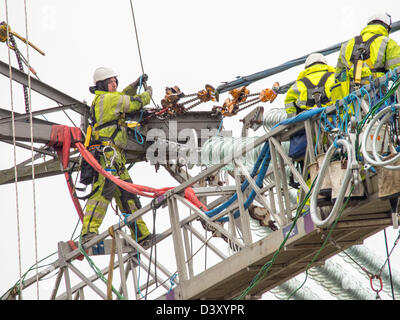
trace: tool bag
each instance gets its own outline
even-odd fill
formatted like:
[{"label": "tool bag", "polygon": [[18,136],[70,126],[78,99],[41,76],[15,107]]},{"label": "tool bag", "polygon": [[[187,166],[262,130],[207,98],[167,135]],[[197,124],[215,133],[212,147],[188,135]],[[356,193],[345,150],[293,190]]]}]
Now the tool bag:
[{"label": "tool bag", "polygon": [[[84,159],[82,159],[82,162],[80,172],[80,178],[79,182],[84,185],[89,185],[96,181],[98,176],[98,172]],[[98,162],[100,161],[101,153],[96,147],[89,151]]]},{"label": "tool bag", "polygon": [[307,139],[305,129],[303,129],[294,134],[290,137],[290,143],[288,156],[294,160],[303,157],[305,153],[307,146]]}]

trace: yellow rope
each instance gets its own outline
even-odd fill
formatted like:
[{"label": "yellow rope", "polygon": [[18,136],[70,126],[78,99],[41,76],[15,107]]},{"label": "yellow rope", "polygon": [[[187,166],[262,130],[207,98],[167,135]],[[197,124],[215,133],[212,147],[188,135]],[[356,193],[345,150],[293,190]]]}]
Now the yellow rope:
[{"label": "yellow rope", "polygon": [[109,268],[107,284],[107,296],[108,300],[112,300],[112,282],[114,266],[115,255],[116,247],[116,243],[114,231],[112,226],[110,226],[108,230],[109,233],[112,238],[112,245],[110,257]]}]

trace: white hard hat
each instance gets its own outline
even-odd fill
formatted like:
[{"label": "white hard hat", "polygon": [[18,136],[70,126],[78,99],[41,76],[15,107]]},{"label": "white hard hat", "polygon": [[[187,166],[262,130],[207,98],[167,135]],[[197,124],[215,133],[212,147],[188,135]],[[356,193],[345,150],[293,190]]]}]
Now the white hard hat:
[{"label": "white hard hat", "polygon": [[380,21],[387,25],[389,28],[391,25],[391,16],[386,13],[378,13],[373,15],[367,20],[367,24],[371,23],[373,21]]},{"label": "white hard hat", "polygon": [[95,86],[97,82],[100,81],[113,77],[117,77],[117,75],[114,71],[113,69],[105,67],[99,67],[94,71],[93,78],[94,84]]},{"label": "white hard hat", "polygon": [[324,63],[322,64],[327,64],[327,60],[326,60],[325,56],[320,53],[311,53],[307,58],[305,62],[305,68],[307,68],[311,65],[317,62]]}]

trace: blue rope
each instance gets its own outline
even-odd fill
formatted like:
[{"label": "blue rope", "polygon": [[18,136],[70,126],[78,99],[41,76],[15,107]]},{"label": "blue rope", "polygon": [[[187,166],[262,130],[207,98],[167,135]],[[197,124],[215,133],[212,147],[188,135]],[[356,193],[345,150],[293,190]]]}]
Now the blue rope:
[{"label": "blue rope", "polygon": [[364,86],[362,88],[361,86],[360,92],[362,97],[364,97],[364,94],[363,93],[367,94],[369,102],[369,108],[371,105],[371,98],[368,91],[366,90]]},{"label": "blue rope", "polygon": [[[359,120],[361,108],[361,100],[357,95],[352,92],[347,96],[351,102],[353,106],[353,111],[355,116],[358,122]],[[357,109],[354,103],[354,101],[357,101]]]},{"label": "blue rope", "polygon": [[[224,203],[217,207],[211,210],[207,211],[205,211],[205,213],[208,217],[212,217],[221,212],[237,200],[237,194],[236,192],[233,196]],[[254,166],[252,171],[250,175],[253,178],[257,172],[259,167],[260,166],[267,151],[268,151],[269,154],[269,146],[268,142],[266,142],[263,147]],[[241,191],[244,192],[250,183],[246,180],[242,183],[241,187]]]},{"label": "blue rope", "polygon": [[170,281],[171,286],[170,287],[167,293],[169,293],[172,289],[174,285],[175,285],[174,280],[177,276],[178,275],[176,272],[175,274],[171,276]]},{"label": "blue rope", "polygon": [[[250,175],[253,179],[257,173],[261,164],[261,168],[256,180],[256,186],[261,187],[269,165],[271,158],[270,153],[269,144],[270,143],[266,142],[263,147],[256,162]],[[295,117],[286,119],[275,125],[272,129],[273,129],[280,125],[291,124],[295,123],[302,122],[324,111],[324,108],[316,108],[301,113]],[[217,207],[211,210],[203,212],[209,217],[212,217],[221,212],[237,200],[237,192],[233,196],[224,203]],[[253,189],[244,204],[245,209],[247,209],[255,198],[256,194]],[[246,179],[241,186],[241,191],[244,192],[249,185],[249,183]],[[220,221],[224,222],[229,220],[229,217],[221,217],[216,221]],[[238,210],[233,214],[234,218],[236,218],[240,215],[240,211]]]},{"label": "blue rope", "polygon": [[338,136],[337,136],[333,142],[333,145],[336,147],[334,148],[339,148],[341,147],[337,144]]},{"label": "blue rope", "polygon": [[218,128],[217,132],[215,136],[219,135],[220,132],[222,127],[223,121],[223,117],[222,117]]},{"label": "blue rope", "polygon": [[373,94],[372,104],[375,105],[379,99],[377,99],[376,95],[376,91],[374,79],[373,78],[371,74],[369,77],[370,87]]},{"label": "blue rope", "polygon": [[[135,138],[138,143],[142,145],[144,143],[144,139],[141,133],[137,130],[138,126],[139,125],[136,125],[134,130]],[[139,88],[137,94],[139,94],[141,90],[142,86],[142,74],[139,79]],[[139,121],[139,124],[142,119],[143,115],[143,110],[141,110],[141,111],[138,123]],[[138,138],[138,134],[139,135],[141,140],[139,142]]]},{"label": "blue rope", "polygon": [[124,218],[123,220],[125,225],[130,226],[131,226],[131,222],[130,224],[127,220],[127,218],[131,215],[123,212],[121,212],[124,217]]},{"label": "blue rope", "polygon": [[393,70],[389,70],[391,74],[392,80],[394,82],[396,82],[397,81],[399,77]]},{"label": "blue rope", "polygon": [[[137,129],[139,125],[136,125],[134,131],[136,141],[140,144],[143,144],[144,143],[144,139],[141,133]],[[143,114],[143,110],[141,110],[140,115],[138,122],[140,122],[142,120]],[[138,140],[138,134],[140,137],[141,141]]]}]

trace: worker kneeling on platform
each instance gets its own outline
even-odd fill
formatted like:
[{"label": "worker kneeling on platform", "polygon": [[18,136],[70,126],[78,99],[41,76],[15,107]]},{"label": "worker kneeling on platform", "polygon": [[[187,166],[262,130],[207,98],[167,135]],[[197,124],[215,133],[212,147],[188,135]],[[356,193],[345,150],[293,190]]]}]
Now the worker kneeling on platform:
[{"label": "worker kneeling on platform", "polygon": [[[91,132],[87,132],[87,141],[89,137],[91,142],[86,142],[88,149],[97,151],[99,164],[107,171],[122,180],[133,183],[125,166],[126,160],[125,150],[128,142],[127,127],[124,114],[133,112],[150,103],[152,92],[152,88],[146,85],[143,93],[137,95],[137,88],[147,80],[147,75],[142,76],[128,86],[121,92],[117,91],[118,82],[116,73],[110,68],[101,67],[96,69],[93,76],[94,85],[88,89],[95,95],[91,108]],[[100,174],[93,176],[92,183],[92,194],[88,199],[84,216],[81,234],[83,243],[98,235],[98,230],[105,216],[109,204],[113,197],[122,213],[131,214],[140,208],[140,202],[138,197],[120,188],[113,182]],[[142,218],[138,218],[130,227],[133,239],[142,243],[153,237]]]}]

